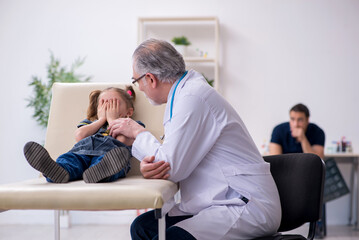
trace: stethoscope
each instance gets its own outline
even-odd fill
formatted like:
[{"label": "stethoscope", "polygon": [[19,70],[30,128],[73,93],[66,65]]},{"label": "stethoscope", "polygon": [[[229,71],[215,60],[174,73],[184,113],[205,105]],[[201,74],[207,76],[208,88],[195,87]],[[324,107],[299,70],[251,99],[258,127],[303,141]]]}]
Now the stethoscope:
[{"label": "stethoscope", "polygon": [[[181,77],[178,81],[176,85],[172,94],[170,109],[170,122],[172,118],[173,108],[173,104],[176,91],[177,88],[182,79],[185,77],[188,71],[186,71]],[[162,140],[164,140],[165,136],[165,134],[159,138]]]}]

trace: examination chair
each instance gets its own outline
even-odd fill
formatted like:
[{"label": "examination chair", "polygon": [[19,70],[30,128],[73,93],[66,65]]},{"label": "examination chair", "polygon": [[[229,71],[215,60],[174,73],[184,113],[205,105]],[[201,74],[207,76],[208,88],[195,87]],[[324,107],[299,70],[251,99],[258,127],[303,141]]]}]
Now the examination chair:
[{"label": "examination chair", "polygon": [[[161,209],[164,203],[173,197],[178,190],[177,184],[167,180],[154,180],[144,179],[139,171],[139,161],[132,157],[131,162],[132,167],[127,177],[110,183],[104,183],[86,184],[83,180],[60,184],[49,183],[42,177],[21,182],[0,185],[0,212],[13,209],[55,209],[55,240],[60,239],[59,222],[59,210],[86,210],[90,211],[136,209],[143,209],[150,208],[155,209],[155,214],[159,221],[159,239],[165,239],[165,222],[162,216]],[[125,84],[113,83],[54,83],[52,91],[52,99],[46,136],[45,147],[54,159],[71,149],[75,142],[74,133],[79,122],[86,118],[86,113],[89,102],[89,95],[92,90],[110,87],[117,87],[124,88]],[[158,138],[163,134],[162,117],[163,119],[164,106],[155,107],[149,104],[144,94],[135,88],[136,95],[134,119],[142,121],[148,130]]]},{"label": "examination chair", "polygon": [[[255,240],[284,240],[313,239],[315,235],[316,223],[320,218],[323,204],[323,197],[325,174],[325,165],[321,158],[315,154],[303,153],[295,153],[293,154],[285,154],[281,155],[265,156],[264,160],[270,163],[270,170],[277,186],[279,192],[282,210],[282,217],[278,233],[272,236],[257,238]],[[309,229],[307,238],[301,235],[289,234],[281,234],[281,232],[289,231],[299,227],[305,223],[309,223]]]}]

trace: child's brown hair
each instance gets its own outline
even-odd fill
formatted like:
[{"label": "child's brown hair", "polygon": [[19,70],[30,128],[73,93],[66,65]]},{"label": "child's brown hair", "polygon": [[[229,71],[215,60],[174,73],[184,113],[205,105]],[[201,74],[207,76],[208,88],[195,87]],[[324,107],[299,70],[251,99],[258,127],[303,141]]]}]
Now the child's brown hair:
[{"label": "child's brown hair", "polygon": [[135,92],[132,87],[133,86],[126,86],[125,90],[123,89],[112,87],[107,88],[101,91],[102,90],[95,90],[90,93],[89,98],[89,105],[87,111],[87,119],[91,121],[94,121],[98,119],[97,112],[99,96],[104,92],[106,91],[113,90],[119,93],[121,97],[125,102],[127,106],[127,108],[133,108],[134,111],[134,105],[133,103],[136,97]]}]

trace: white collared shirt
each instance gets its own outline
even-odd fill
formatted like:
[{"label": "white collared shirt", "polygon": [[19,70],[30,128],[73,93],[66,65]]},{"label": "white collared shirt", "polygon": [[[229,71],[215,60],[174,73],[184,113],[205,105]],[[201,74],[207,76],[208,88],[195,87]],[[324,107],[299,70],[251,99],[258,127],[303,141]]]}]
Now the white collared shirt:
[{"label": "white collared shirt", "polygon": [[[156,161],[163,160],[169,162],[171,167],[169,180],[179,183],[181,194],[181,203],[173,209],[173,202],[164,205],[164,213],[171,209],[170,214],[175,215],[187,214],[198,215],[198,220],[194,217],[177,225],[185,229],[197,238],[202,239],[207,235],[196,230],[195,221],[199,221],[203,224],[208,221],[206,214],[198,214],[206,209],[216,206],[223,206],[236,205],[242,208],[247,205],[240,199],[241,195],[265,208],[259,213],[261,218],[268,215],[268,232],[276,231],[279,224],[281,214],[279,196],[273,179],[270,173],[269,164],[265,163],[240,117],[227,101],[211,87],[207,83],[201,74],[191,69],[177,87],[173,103],[173,115],[170,120],[170,108],[176,81],[169,93],[163,122],[165,134],[163,145],[149,132],[143,132],[138,135],[132,147],[132,154],[138,159],[142,159],[146,156],[155,156]],[[216,234],[223,237],[231,226],[241,217],[241,210],[237,213],[228,212],[228,218],[221,230],[216,230]]]}]

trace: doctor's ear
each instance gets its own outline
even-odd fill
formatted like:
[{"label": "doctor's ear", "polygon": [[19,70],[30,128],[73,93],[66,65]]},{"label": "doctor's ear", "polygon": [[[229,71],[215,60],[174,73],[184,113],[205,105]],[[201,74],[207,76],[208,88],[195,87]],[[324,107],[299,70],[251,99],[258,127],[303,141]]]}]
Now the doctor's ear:
[{"label": "doctor's ear", "polygon": [[147,73],[146,77],[149,77],[146,79],[150,80],[148,82],[151,86],[152,88],[156,88],[158,84],[159,81],[156,76],[151,73]]}]

